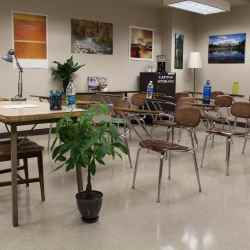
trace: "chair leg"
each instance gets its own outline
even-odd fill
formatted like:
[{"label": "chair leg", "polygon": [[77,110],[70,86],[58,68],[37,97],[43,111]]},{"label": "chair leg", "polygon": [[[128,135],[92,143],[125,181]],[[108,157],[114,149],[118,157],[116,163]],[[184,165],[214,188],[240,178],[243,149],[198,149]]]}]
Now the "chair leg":
[{"label": "chair leg", "polygon": [[203,164],[205,156],[205,151],[206,153],[207,144],[209,135],[210,134],[206,135],[203,147],[202,156],[201,163],[200,167],[203,168]]},{"label": "chair leg", "polygon": [[168,180],[171,180],[171,152],[169,149],[168,154]]},{"label": "chair leg", "polygon": [[182,130],[183,129],[179,128],[178,135],[178,143],[180,143],[182,136]]},{"label": "chair leg", "polygon": [[175,131],[174,127],[173,125],[171,129],[172,139],[172,143],[174,143]]},{"label": "chair leg", "polygon": [[131,168],[133,168],[132,157],[131,159],[131,154],[129,146],[128,141],[126,137],[126,134],[124,137],[124,141],[128,148],[128,156],[130,167]]},{"label": "chair leg", "polygon": [[44,201],[45,201],[45,195],[44,180],[43,162],[43,157],[41,152],[37,159],[38,164],[39,178],[40,182],[41,196],[41,200]]},{"label": "chair leg", "polygon": [[229,170],[230,160],[231,144],[231,137],[228,137],[226,141],[226,165],[227,163],[226,170],[226,175],[229,176]]},{"label": "chair leg", "polygon": [[136,160],[134,172],[133,176],[133,180],[132,189],[135,189],[135,185],[137,172],[139,159],[140,153],[142,149],[143,148],[139,148],[137,152]]},{"label": "chair leg", "polygon": [[247,146],[248,135],[246,135],[244,139],[244,142],[242,150],[242,154],[245,154],[246,144]]},{"label": "chair leg", "polygon": [[165,154],[161,154],[160,163],[159,173],[158,184],[158,189],[157,202],[160,203],[161,186],[162,180],[163,164],[165,156]]},{"label": "chair leg", "polygon": [[193,133],[194,137],[195,143],[197,150],[199,146],[199,144],[197,136],[195,129]]},{"label": "chair leg", "polygon": [[[25,179],[26,181],[29,180],[29,173],[28,164],[28,160],[26,157],[24,160],[23,158],[23,163],[24,169]],[[26,187],[28,188],[29,187],[29,183],[26,183]]]},{"label": "chair leg", "polygon": [[199,169],[198,166],[196,153],[194,140],[192,131],[190,131],[190,134],[192,146],[193,155],[194,163],[195,171],[197,179],[199,191],[200,192],[202,191],[201,186],[199,173]]}]

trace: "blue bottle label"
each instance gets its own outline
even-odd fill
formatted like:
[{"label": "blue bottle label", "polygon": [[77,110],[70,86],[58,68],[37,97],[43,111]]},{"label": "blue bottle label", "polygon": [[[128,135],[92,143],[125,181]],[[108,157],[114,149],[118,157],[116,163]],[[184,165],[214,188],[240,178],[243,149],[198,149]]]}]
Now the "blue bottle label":
[{"label": "blue bottle label", "polygon": [[75,105],[76,103],[76,96],[75,95],[71,95],[67,97],[68,101],[68,105]]}]

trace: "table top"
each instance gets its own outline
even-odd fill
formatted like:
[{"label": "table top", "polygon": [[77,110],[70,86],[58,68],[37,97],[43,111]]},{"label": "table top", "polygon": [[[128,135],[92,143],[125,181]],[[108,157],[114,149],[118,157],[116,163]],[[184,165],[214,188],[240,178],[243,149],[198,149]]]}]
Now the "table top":
[{"label": "table top", "polygon": [[11,124],[22,125],[40,123],[46,123],[55,121],[62,118],[68,113],[71,117],[78,117],[82,115],[84,111],[83,109],[75,109],[72,111],[64,107],[63,110],[57,111],[50,111],[49,103],[41,102],[10,102],[4,101],[0,103],[0,122],[2,122],[11,125]]},{"label": "table top", "polygon": [[85,106],[99,104],[101,103],[98,101],[91,101],[85,100],[87,101],[83,100],[79,100],[81,101],[77,101],[77,106]]}]

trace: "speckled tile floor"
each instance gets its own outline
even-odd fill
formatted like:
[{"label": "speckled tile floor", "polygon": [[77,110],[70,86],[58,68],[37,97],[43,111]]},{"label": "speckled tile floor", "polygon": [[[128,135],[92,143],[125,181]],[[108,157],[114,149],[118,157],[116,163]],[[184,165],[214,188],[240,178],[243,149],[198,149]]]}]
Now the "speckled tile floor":
[{"label": "speckled tile floor", "polygon": [[[0,250],[102,250],[250,250],[250,244],[249,238],[250,224],[250,145],[248,146],[246,155],[241,155],[242,140],[238,139],[234,140],[231,158],[231,173],[230,177],[225,177],[225,147],[223,139],[216,138],[214,148],[209,148],[204,168],[200,170],[201,181],[203,189],[202,194],[198,193],[191,153],[173,155],[173,181],[167,181],[167,171],[164,171],[161,204],[156,203],[156,194],[159,156],[144,151],[139,169],[136,190],[131,190],[132,171],[129,167],[127,157],[122,160],[108,161],[107,167],[100,167],[94,181],[94,187],[104,193],[104,202],[99,222],[91,225],[82,223],[75,202],[76,185],[74,173],[66,173],[62,170],[55,173],[51,171],[54,165],[46,153],[44,159],[46,187],[46,202],[41,204],[39,185],[34,183],[28,191],[24,186],[19,187],[19,203],[20,227],[14,229],[11,225],[11,198],[10,187],[0,188]],[[130,143],[132,155],[134,161],[138,141],[134,138]],[[47,141],[47,135],[32,138],[46,147]],[[204,133],[199,133],[200,142],[204,141]],[[163,130],[155,131],[159,137],[163,135]],[[36,172],[36,167],[31,166],[31,172]],[[183,140],[187,141],[185,135]],[[31,162],[32,166],[36,162]]]}]

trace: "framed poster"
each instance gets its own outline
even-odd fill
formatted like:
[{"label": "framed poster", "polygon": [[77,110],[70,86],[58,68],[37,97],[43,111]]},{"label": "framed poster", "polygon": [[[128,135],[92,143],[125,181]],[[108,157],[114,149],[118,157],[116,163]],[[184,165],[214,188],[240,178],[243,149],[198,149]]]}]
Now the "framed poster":
[{"label": "framed poster", "polygon": [[246,37],[246,33],[239,33],[237,34],[222,35],[218,35],[210,36],[209,39],[208,62],[208,63],[212,64],[219,63],[224,64],[235,63],[233,64],[240,63],[245,63],[245,57]]},{"label": "framed poster", "polygon": [[71,19],[71,49],[72,53],[98,54],[107,55],[113,55],[113,23],[106,23],[94,21]]},{"label": "framed poster", "polygon": [[175,69],[183,69],[183,57],[184,41],[184,35],[180,33],[175,33]]},{"label": "framed poster", "polygon": [[47,26],[47,16],[43,15],[25,13],[15,12],[13,14],[13,47],[19,60],[22,67],[25,68],[48,68],[48,57]]},{"label": "framed poster", "polygon": [[129,55],[131,60],[153,60],[154,40],[154,30],[150,29],[133,26],[131,26],[130,29],[129,50]]}]

